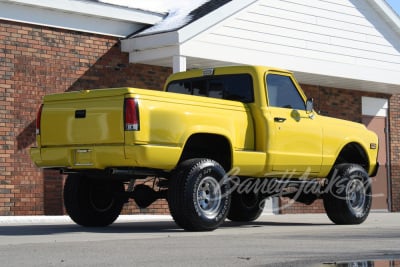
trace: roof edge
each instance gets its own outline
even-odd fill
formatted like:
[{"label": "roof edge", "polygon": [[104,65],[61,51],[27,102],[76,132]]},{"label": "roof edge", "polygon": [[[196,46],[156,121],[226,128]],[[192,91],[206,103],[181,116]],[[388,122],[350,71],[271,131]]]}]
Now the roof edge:
[{"label": "roof edge", "polygon": [[179,43],[183,43],[189,40],[200,33],[205,31],[211,27],[231,16],[238,12],[239,12],[246,8],[259,0],[243,0],[241,1],[231,1],[217,9],[204,16],[177,30],[179,38]]},{"label": "roof edge", "polygon": [[367,0],[371,5],[378,8],[378,12],[383,16],[386,22],[393,26],[396,33],[400,35],[400,17],[393,9],[385,0]]},{"label": "roof edge", "polygon": [[[0,19],[11,21],[61,29],[77,31],[116,37],[123,38],[149,25],[154,18],[149,20],[142,11],[121,9],[120,7],[115,8],[87,1],[65,0],[57,0],[57,5],[48,0],[0,0]],[[123,18],[129,16],[129,20]]]},{"label": "roof edge", "polygon": [[98,2],[79,0],[59,0],[55,1],[51,0],[0,0],[0,2],[11,4],[15,4],[40,8],[49,9],[91,16],[128,22],[132,22],[152,25],[158,22],[164,18],[165,14],[138,9],[129,8],[123,6],[119,6]]},{"label": "roof edge", "polygon": [[127,39],[122,40],[122,50],[126,52],[132,52],[134,49],[139,50],[154,49],[160,47],[179,45],[187,41],[216,24],[222,21],[259,0],[243,0],[241,1],[233,1],[229,2],[217,9],[202,17],[179,29],[145,35],[134,36]]}]

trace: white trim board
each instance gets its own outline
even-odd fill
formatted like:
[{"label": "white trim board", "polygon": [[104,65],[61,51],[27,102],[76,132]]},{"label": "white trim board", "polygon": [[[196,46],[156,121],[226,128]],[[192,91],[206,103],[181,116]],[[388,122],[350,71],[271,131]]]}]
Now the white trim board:
[{"label": "white trim board", "polygon": [[155,24],[164,18],[165,14],[120,6],[119,6],[97,2],[77,0],[4,0],[0,0],[0,2],[23,6],[29,6],[49,10],[56,10],[71,13],[78,13],[87,16],[93,16],[124,21],[141,23],[146,24]]},{"label": "white trim board", "polygon": [[[0,0],[0,19],[37,25],[98,34],[120,37],[125,37],[137,31],[162,19],[161,15],[150,14],[147,12],[117,7],[101,4],[80,1],[62,0],[56,1],[58,8],[54,7],[45,7],[43,5],[34,5],[35,0],[28,0],[8,1]],[[70,7],[65,7],[68,2]]]}]

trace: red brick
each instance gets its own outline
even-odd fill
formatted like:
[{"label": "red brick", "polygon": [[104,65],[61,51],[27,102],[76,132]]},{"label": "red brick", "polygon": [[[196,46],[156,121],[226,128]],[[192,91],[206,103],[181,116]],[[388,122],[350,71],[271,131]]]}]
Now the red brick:
[{"label": "red brick", "polygon": [[[42,171],[34,167],[29,157],[29,147],[35,144],[34,122],[37,110],[45,94],[84,89],[127,86],[142,87],[153,89],[161,89],[164,81],[171,72],[169,68],[154,67],[156,75],[160,77],[158,85],[147,78],[134,80],[130,77],[145,76],[148,66],[128,64],[128,54],[120,51],[117,38],[50,28],[0,20],[1,27],[0,34],[0,49],[5,49],[5,53],[0,53],[0,57],[4,59],[0,71],[0,129],[1,143],[10,146],[0,152],[0,163],[5,169],[1,171],[0,179],[5,182],[0,183],[0,189],[11,189],[14,194],[0,194],[0,215],[26,215],[49,214],[64,214],[62,203],[62,187],[64,177],[55,172]],[[133,203],[124,208],[125,213],[140,212]],[[119,64],[124,64],[128,67],[119,70],[113,69]],[[11,45],[17,41],[24,44],[21,46]],[[165,209],[159,213],[166,213]]]}]

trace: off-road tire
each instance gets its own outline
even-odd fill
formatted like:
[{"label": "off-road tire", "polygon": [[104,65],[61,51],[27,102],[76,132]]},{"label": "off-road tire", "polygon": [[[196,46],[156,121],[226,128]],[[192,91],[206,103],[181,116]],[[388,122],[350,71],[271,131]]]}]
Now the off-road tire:
[{"label": "off-road tire", "polygon": [[124,191],[124,186],[122,182],[116,181],[111,181],[96,179],[92,179],[84,175],[78,174],[72,174],[67,177],[64,187],[64,203],[67,213],[74,222],[82,226],[91,227],[101,227],[110,225],[117,219],[125,202],[121,196]]},{"label": "off-road tire", "polygon": [[213,160],[197,158],[187,160],[181,163],[173,173],[169,183],[168,196],[167,195],[170,212],[176,223],[185,230],[192,231],[211,231],[219,227],[224,221],[228,213],[230,205],[229,183],[221,182],[225,175],[225,171],[220,164]]},{"label": "off-road tire", "polygon": [[323,196],[323,201],[326,212],[331,221],[337,224],[343,225],[350,224],[360,224],[365,221],[369,214],[372,202],[371,181],[366,171],[360,166],[356,164],[340,164],[335,166],[332,172],[331,172],[325,192]]}]

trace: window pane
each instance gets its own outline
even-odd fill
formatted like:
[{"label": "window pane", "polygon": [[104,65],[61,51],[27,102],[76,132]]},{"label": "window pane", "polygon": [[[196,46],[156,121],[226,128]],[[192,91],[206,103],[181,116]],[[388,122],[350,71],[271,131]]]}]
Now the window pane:
[{"label": "window pane", "polygon": [[285,108],[296,109],[301,110],[305,110],[305,103],[289,76],[284,76],[273,74],[269,74],[267,77],[267,85],[269,106]]},{"label": "window pane", "polygon": [[191,89],[190,82],[175,81],[175,82],[170,83],[167,88],[167,91],[170,92],[178,93],[183,94],[191,94]]},{"label": "window pane", "polygon": [[254,101],[252,79],[250,75],[246,74],[238,74],[236,75],[228,75],[212,76],[201,78],[197,78],[171,82],[167,87],[167,92],[172,92],[186,94],[191,94],[199,96],[208,96],[210,97],[238,101],[246,103],[250,103]]},{"label": "window pane", "polygon": [[225,87],[224,98],[225,99],[240,101],[246,103],[250,103],[254,101],[253,94],[253,88],[251,76],[246,74],[241,74],[243,75],[233,75],[228,77],[224,77],[224,83]]},{"label": "window pane", "polygon": [[211,97],[216,98],[220,98],[220,100],[223,96],[224,88],[224,83],[223,79],[213,79],[209,81],[209,87],[208,96]]},{"label": "window pane", "polygon": [[192,83],[193,95],[202,96],[207,96],[207,85],[206,80],[193,80]]}]

